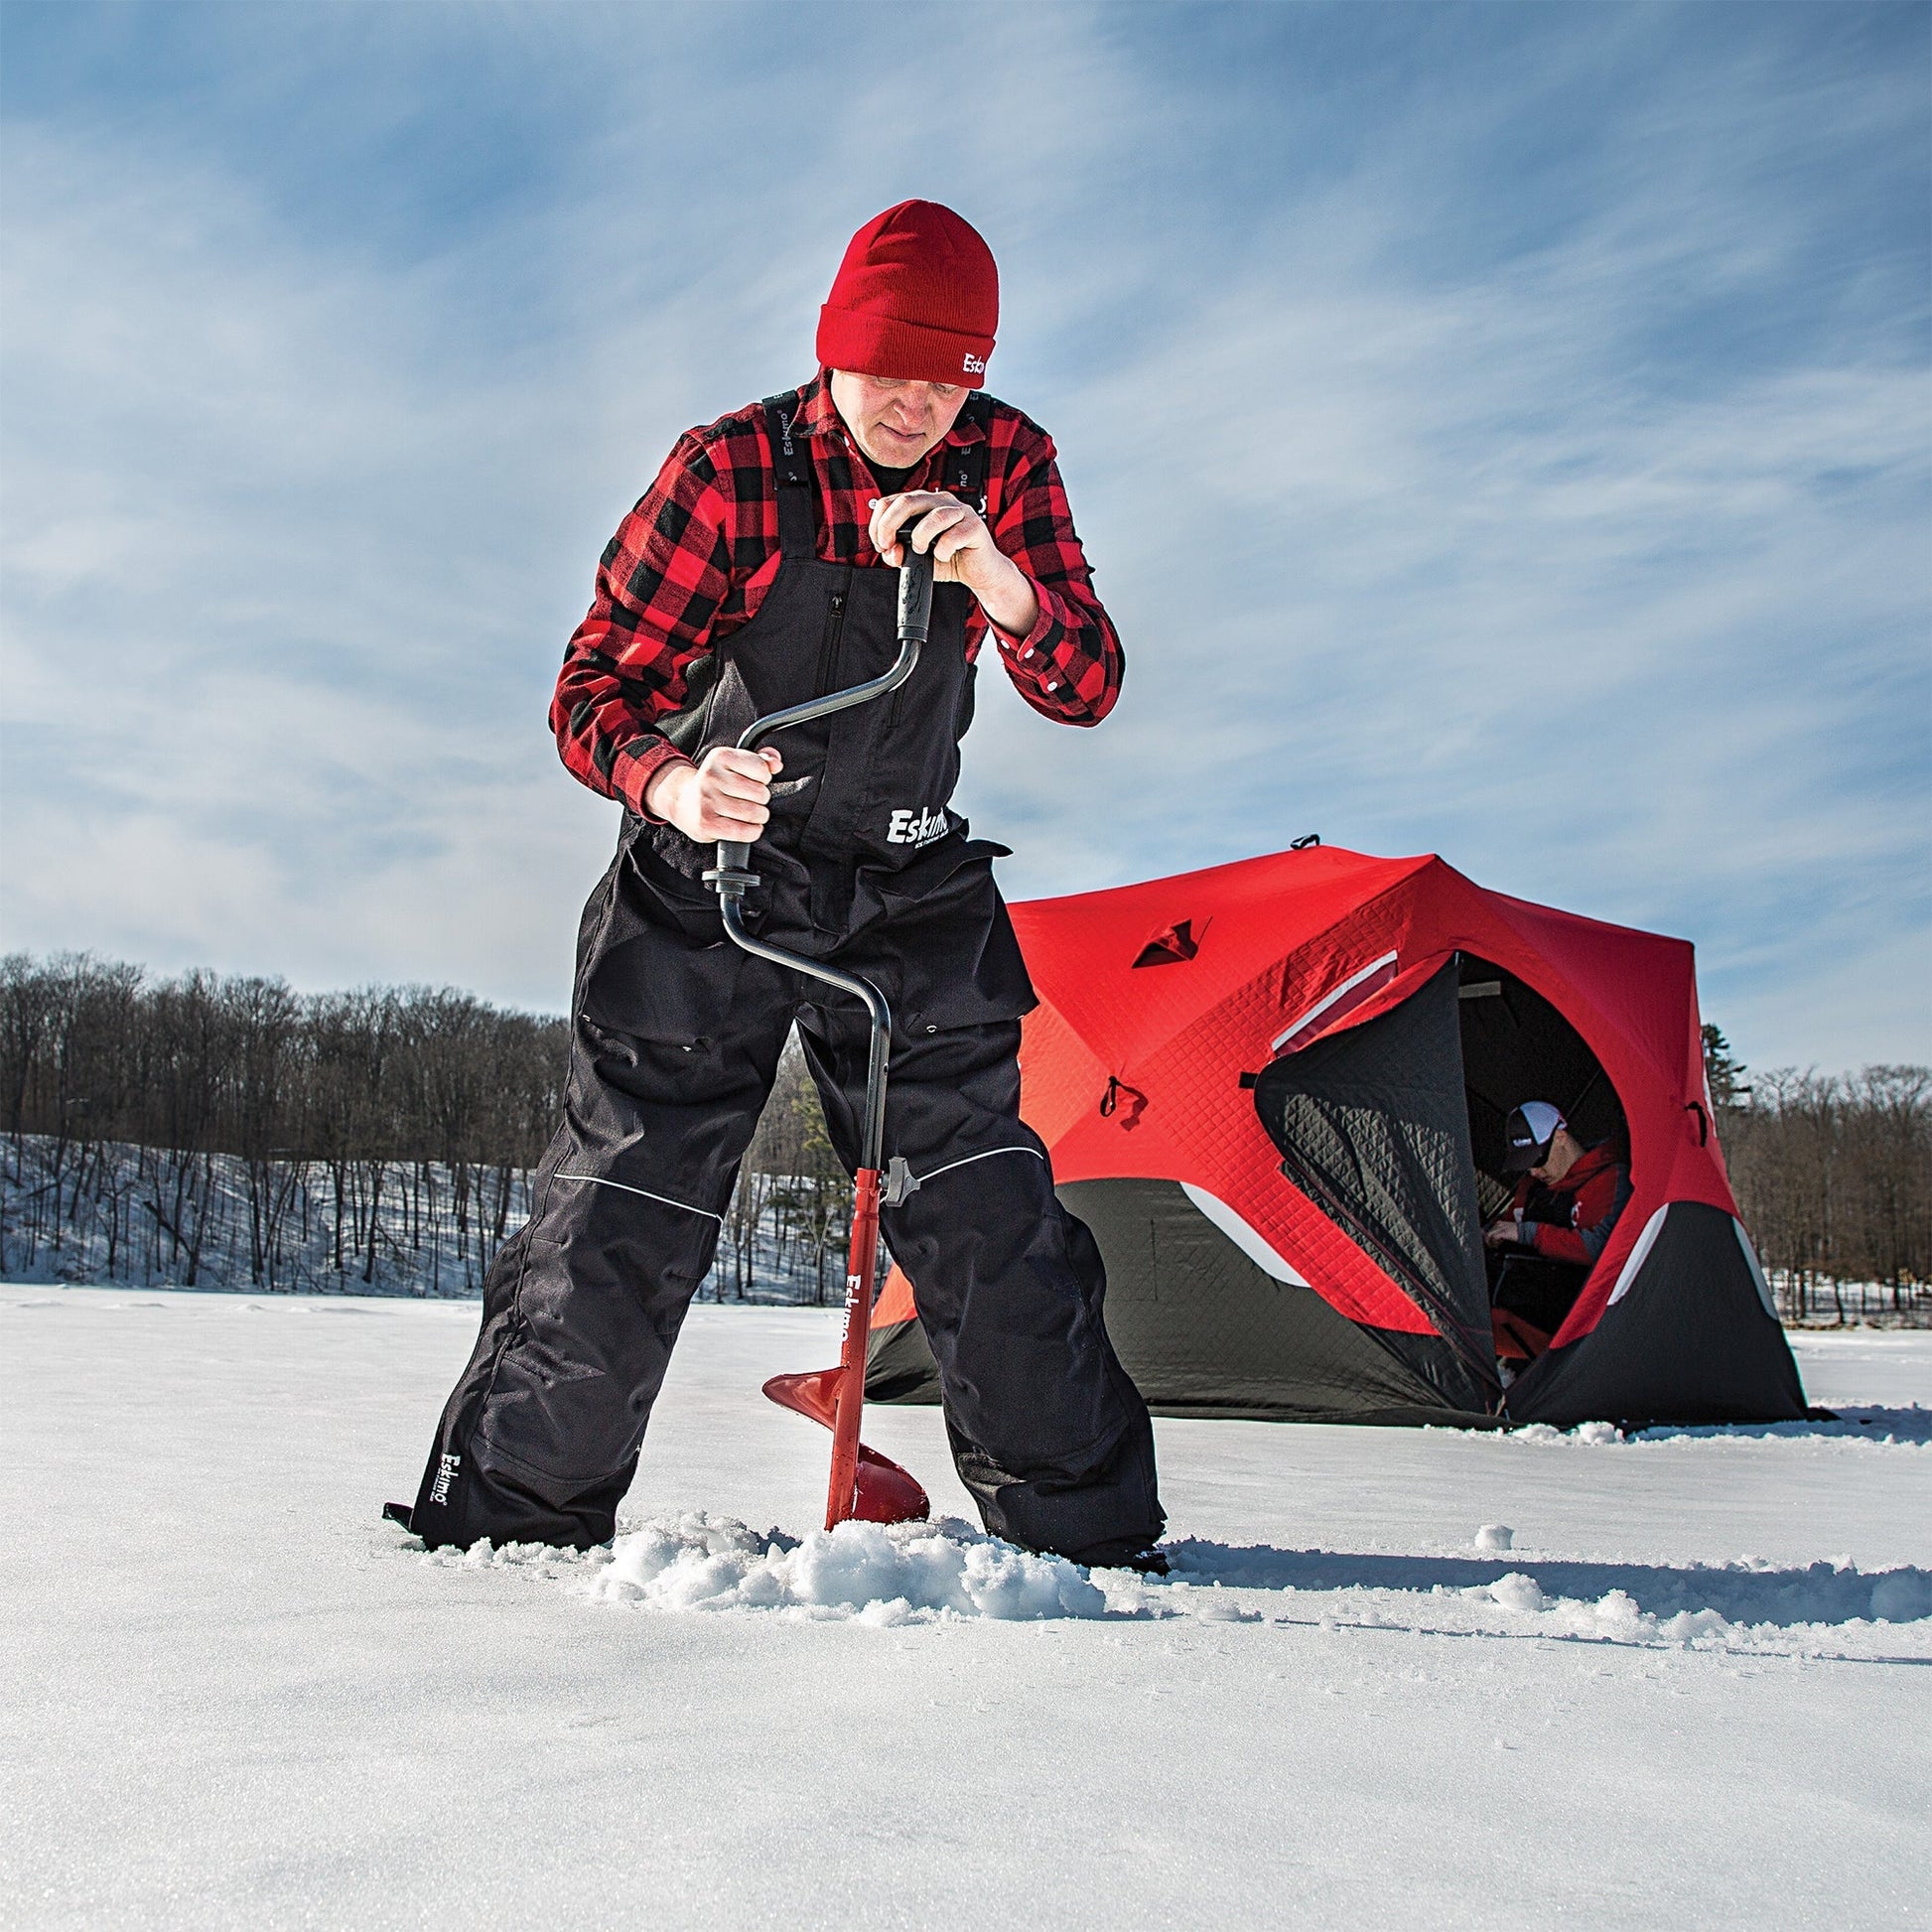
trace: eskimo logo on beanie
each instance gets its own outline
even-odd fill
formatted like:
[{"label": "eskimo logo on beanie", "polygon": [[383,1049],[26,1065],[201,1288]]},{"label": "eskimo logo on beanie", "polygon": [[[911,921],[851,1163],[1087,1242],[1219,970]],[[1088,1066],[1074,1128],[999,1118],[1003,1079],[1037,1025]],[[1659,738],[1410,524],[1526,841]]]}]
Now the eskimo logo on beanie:
[{"label": "eskimo logo on beanie", "polygon": [[975,229],[953,210],[930,201],[906,201],[881,213],[853,235],[818,323],[816,351],[823,366],[882,377],[949,383],[982,376],[994,345],[998,320],[998,271],[989,247]]}]

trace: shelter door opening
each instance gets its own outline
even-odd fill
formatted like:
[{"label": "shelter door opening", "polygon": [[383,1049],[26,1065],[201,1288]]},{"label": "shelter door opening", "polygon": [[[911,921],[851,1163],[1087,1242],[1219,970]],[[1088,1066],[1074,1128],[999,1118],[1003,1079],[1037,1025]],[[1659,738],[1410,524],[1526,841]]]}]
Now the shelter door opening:
[{"label": "shelter door opening", "polygon": [[[1629,1145],[1623,1109],[1599,1062],[1572,1024],[1544,997],[1501,967],[1465,953],[1458,960],[1458,1014],[1463,1079],[1479,1208],[1485,1225],[1518,1209],[1540,1236],[1537,1248],[1513,1243],[1485,1251],[1498,1357],[1506,1370],[1519,1369],[1544,1351],[1577,1301],[1595,1258],[1589,1247],[1605,1211],[1613,1218],[1628,1195]],[[1549,1102],[1562,1116],[1572,1137],[1588,1153],[1555,1187],[1509,1170],[1506,1126],[1512,1110],[1534,1101]],[[1579,1201],[1588,1202],[1589,1221],[1579,1228]]]}]

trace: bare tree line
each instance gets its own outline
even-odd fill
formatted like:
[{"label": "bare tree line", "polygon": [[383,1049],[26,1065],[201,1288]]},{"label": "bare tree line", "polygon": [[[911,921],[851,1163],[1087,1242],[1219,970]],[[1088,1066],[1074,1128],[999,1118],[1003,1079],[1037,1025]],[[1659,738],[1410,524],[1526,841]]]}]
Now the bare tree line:
[{"label": "bare tree line", "polygon": [[[531,1172],[561,1115],[569,1036],[566,1021],[498,1009],[459,991],[414,986],[300,996],[278,980],[198,973],[152,981],[139,966],[71,954],[43,959],[16,953],[0,960],[0,1098],[8,1144],[0,1172],[0,1273],[61,1261],[107,1279],[205,1285],[207,1278],[259,1286],[406,1287],[423,1294],[476,1293],[491,1254],[528,1214]],[[850,1184],[832,1153],[816,1097],[793,1042],[727,1215],[713,1292],[742,1299],[803,1280],[819,1302],[841,1287]]]},{"label": "bare tree line", "polygon": [[[312,1244],[320,1221],[334,1273],[372,1284],[385,1247],[421,1247],[424,1225],[449,1220],[472,1279],[512,1218],[521,1172],[534,1165],[558,1113],[566,1035],[563,1022],[496,1010],[463,993],[418,987],[299,996],[279,980],[197,973],[151,982],[138,966],[69,954],[43,961],[18,953],[0,960],[0,1095],[10,1147],[9,1234],[16,1245],[57,1247],[86,1198],[105,1237],[110,1279],[138,1252],[142,1273],[198,1286],[207,1245],[239,1213],[252,1282],[274,1288],[294,1230]],[[25,1141],[37,1136],[31,1189]]]},{"label": "bare tree line", "polygon": [[[209,1257],[220,1254],[219,1279],[262,1286],[399,1287],[430,1294],[476,1293],[490,1256],[529,1212],[530,1175],[561,1113],[569,1030],[564,1020],[501,1010],[457,991],[412,986],[300,996],[278,980],[198,973],[152,981],[139,966],[69,954],[42,960],[18,953],[0,959],[0,1101],[8,1143],[0,1167],[0,1273],[68,1252],[107,1279],[201,1285]],[[1720,1031],[1706,1027],[1706,1063],[1723,1147],[1742,1215],[1791,1318],[1908,1315],[1932,1309],[1932,1068],[1876,1064],[1843,1077],[1780,1067],[1747,1082]],[[730,1202],[710,1286],[717,1299],[838,1299],[852,1195],[794,1039]]]},{"label": "bare tree line", "polygon": [[820,1306],[843,1297],[853,1186],[833,1150],[817,1093],[794,1035],[781,1057],[774,1086],[749,1150],[727,1212],[713,1284],[718,1299],[746,1299],[757,1287],[759,1261],[789,1280],[809,1276],[811,1302]]},{"label": "bare tree line", "polygon": [[1786,1067],[1760,1073],[1747,1084],[1720,1030],[1706,1026],[1706,1062],[1723,1148],[1739,1210],[1790,1319],[1922,1315],[1932,1309],[1932,1067],[1875,1063],[1846,1076]]}]

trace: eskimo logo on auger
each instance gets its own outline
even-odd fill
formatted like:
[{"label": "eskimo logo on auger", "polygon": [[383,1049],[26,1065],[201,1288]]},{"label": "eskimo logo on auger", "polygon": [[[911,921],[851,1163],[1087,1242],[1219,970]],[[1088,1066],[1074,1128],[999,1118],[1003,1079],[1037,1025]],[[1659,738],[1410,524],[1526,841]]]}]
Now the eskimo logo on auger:
[{"label": "eskimo logo on auger", "polygon": [[461,1457],[454,1454],[441,1454],[439,1467],[428,1501],[434,1505],[446,1505],[449,1492],[455,1478],[460,1469]]},{"label": "eskimo logo on auger", "polygon": [[892,812],[887,836],[888,842],[923,846],[945,836],[951,828],[948,814],[943,807],[934,809],[899,809]]}]

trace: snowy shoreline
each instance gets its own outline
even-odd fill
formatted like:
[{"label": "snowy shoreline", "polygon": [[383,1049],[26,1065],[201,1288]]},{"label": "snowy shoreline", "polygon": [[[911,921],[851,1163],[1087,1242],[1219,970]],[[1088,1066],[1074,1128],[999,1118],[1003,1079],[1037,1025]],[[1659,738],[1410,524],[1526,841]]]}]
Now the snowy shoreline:
[{"label": "snowy shoreline", "polygon": [[[0,1283],[226,1294],[350,1296],[478,1302],[490,1258],[528,1220],[535,1178],[533,1170],[408,1161],[244,1160],[231,1154],[188,1154],[129,1142],[63,1143],[41,1134],[0,1141]],[[748,1171],[727,1217],[715,1264],[697,1299],[746,1305],[827,1306],[841,1293],[845,1236],[843,1212],[824,1226],[816,1179]]]}]

